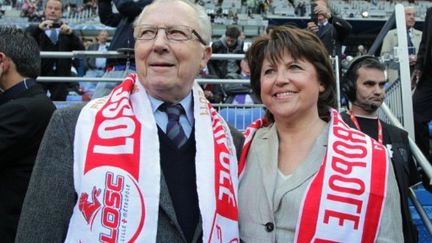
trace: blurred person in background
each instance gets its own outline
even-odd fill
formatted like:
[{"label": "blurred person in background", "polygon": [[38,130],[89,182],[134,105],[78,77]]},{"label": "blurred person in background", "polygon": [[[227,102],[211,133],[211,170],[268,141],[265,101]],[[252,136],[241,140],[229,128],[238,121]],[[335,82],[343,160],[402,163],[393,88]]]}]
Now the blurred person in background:
[{"label": "blurred person in background", "polygon": [[431,164],[432,158],[430,151],[430,137],[428,124],[432,119],[432,44],[432,7],[427,9],[423,30],[422,38],[420,44],[417,59],[417,63],[411,79],[411,85],[415,90],[413,96],[413,106],[415,129],[415,137],[416,143]]},{"label": "blurred person in background", "polygon": [[307,29],[311,32],[316,34],[320,39],[323,43],[327,50],[329,54],[333,57],[337,56],[341,59],[342,51],[342,43],[349,35],[351,33],[352,27],[347,21],[337,16],[333,13],[328,5],[328,2],[323,0],[314,0],[311,6],[311,21],[307,23]]},{"label": "blurred person in background", "polygon": [[[236,26],[231,26],[226,29],[224,36],[212,43],[212,49],[213,53],[218,54],[244,54],[243,41],[239,38],[241,34],[240,29]],[[210,60],[208,67],[209,69],[209,73],[218,77],[222,79],[226,78],[228,74],[239,74],[241,70],[240,67],[240,61],[235,59],[229,58],[230,59],[218,60]]]},{"label": "blurred person in background", "polygon": [[[98,12],[101,23],[108,26],[116,28],[108,49],[111,51],[118,51],[125,54],[127,58],[109,58],[106,62],[106,72],[103,77],[108,78],[123,78],[136,70],[134,57],[134,48],[135,40],[133,34],[133,23],[135,19],[147,5],[153,2],[153,0],[139,0],[135,1],[131,0],[98,0]],[[97,85],[93,94],[92,98],[98,98],[108,95],[111,91],[118,83],[116,82],[100,82]],[[113,13],[113,3],[118,12]]]},{"label": "blurred person in background", "polygon": [[[84,46],[80,39],[73,31],[69,25],[61,21],[63,11],[62,8],[62,2],[59,0],[47,0],[44,12],[44,18],[38,25],[30,25],[26,30],[30,35],[34,37],[38,44],[41,51],[49,51],[68,52],[76,50],[85,50]],[[41,76],[67,76],[65,77],[72,76],[71,70],[73,62],[72,59],[54,57],[56,58],[43,58],[41,66]],[[45,82],[41,83],[47,92],[48,90],[49,92],[51,100],[60,101],[65,101],[70,89],[74,87],[75,83],[65,82]]]},{"label": "blurred person in background", "polygon": [[[106,58],[102,57],[89,57],[85,59],[86,68],[87,70],[84,77],[101,77],[105,74],[106,62]],[[104,52],[108,51],[108,43],[107,43],[109,36],[108,32],[105,30],[101,30],[96,38],[97,42],[89,45],[87,49],[89,51],[93,51]],[[97,84],[96,82],[80,82],[80,85],[83,92],[90,93],[88,94],[91,98],[91,94],[94,90]]]},{"label": "blurred person in background", "polygon": [[[409,57],[409,61],[410,69],[411,73],[412,73],[417,62],[417,55],[422,36],[422,31],[418,30],[414,28],[416,21],[416,9],[412,6],[408,6],[404,9],[405,14],[405,18],[407,34],[407,46]],[[395,47],[398,47],[398,42],[397,29],[391,29],[384,37],[380,55],[382,56],[391,57],[395,58]],[[389,82],[393,82],[399,78],[399,63],[395,62],[391,62],[389,66],[388,72],[388,76]]]}]

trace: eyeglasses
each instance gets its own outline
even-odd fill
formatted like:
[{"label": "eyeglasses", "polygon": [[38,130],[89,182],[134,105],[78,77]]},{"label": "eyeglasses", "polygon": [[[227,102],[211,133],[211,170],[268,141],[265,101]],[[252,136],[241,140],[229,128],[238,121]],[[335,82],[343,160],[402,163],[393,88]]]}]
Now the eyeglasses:
[{"label": "eyeglasses", "polygon": [[168,40],[178,41],[182,41],[191,40],[193,35],[197,36],[198,41],[204,45],[207,45],[203,38],[193,29],[191,27],[182,25],[176,25],[164,27],[160,27],[152,25],[137,25],[135,31],[135,38],[139,40],[154,40],[157,35],[159,30],[162,29],[165,31],[166,36]]}]

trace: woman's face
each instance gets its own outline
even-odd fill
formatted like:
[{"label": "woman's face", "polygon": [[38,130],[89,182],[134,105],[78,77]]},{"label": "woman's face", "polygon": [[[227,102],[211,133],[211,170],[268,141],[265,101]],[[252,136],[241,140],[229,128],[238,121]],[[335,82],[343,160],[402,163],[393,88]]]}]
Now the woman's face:
[{"label": "woman's face", "polygon": [[288,52],[285,52],[282,59],[277,63],[273,63],[268,58],[264,59],[261,71],[261,98],[263,103],[274,116],[275,120],[293,117],[295,116],[299,117],[310,114],[318,113],[317,104],[319,93],[324,91],[324,87],[318,79],[316,68],[309,62],[305,60],[294,60]]}]

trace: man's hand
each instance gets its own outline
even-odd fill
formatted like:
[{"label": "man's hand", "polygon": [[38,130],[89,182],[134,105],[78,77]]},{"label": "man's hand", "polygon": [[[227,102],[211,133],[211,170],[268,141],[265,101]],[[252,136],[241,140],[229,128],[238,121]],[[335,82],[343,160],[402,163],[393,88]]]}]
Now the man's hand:
[{"label": "man's hand", "polygon": [[66,24],[63,23],[60,27],[60,31],[61,33],[69,35],[72,34],[72,30],[71,27]]},{"label": "man's hand", "polygon": [[[44,20],[39,24],[39,28],[42,30],[46,30],[54,27],[54,25],[56,22],[52,20]],[[62,34],[66,34],[68,35],[72,34],[72,29],[67,24],[63,23],[62,23],[60,27],[60,31]]]},{"label": "man's hand", "polygon": [[208,99],[212,99],[214,95],[213,95],[212,91],[208,90],[204,90],[205,97]]},{"label": "man's hand", "polygon": [[54,23],[54,21],[52,20],[45,20],[43,21],[38,25],[39,29],[44,30],[46,30],[52,27]]},{"label": "man's hand", "polygon": [[412,66],[416,65],[417,57],[416,55],[409,55],[409,65]]},{"label": "man's hand", "polygon": [[422,73],[420,70],[416,69],[413,72],[411,79],[411,89],[414,89],[416,86],[418,81],[420,80]]},{"label": "man's hand", "polygon": [[312,22],[308,22],[307,24],[307,28],[310,32],[315,33],[317,33],[319,30],[318,26],[315,24],[317,23],[315,23],[311,21]]}]

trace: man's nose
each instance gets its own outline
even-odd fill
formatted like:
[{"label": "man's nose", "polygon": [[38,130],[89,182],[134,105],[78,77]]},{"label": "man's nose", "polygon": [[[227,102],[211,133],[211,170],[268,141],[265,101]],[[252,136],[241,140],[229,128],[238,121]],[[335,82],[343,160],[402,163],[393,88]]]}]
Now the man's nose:
[{"label": "man's nose", "polygon": [[159,29],[154,39],[153,47],[156,52],[162,52],[168,49],[167,47],[168,41],[165,30],[163,29]]},{"label": "man's nose", "polygon": [[384,88],[379,86],[376,86],[374,90],[374,93],[380,95],[384,93]]}]

